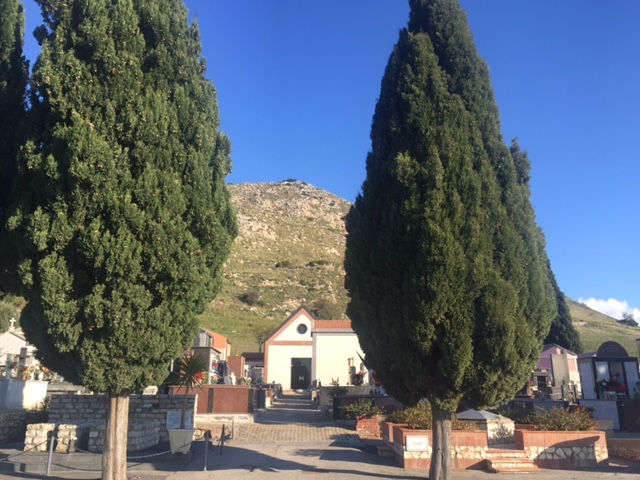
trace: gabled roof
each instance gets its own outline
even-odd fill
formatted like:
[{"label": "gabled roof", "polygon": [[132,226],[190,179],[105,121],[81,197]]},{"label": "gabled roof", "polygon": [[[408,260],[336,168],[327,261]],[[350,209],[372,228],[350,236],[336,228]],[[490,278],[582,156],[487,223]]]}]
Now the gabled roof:
[{"label": "gabled roof", "polygon": [[313,314],[303,305],[296,310],[268,337],[265,343],[270,341],[273,338],[277,336],[281,333],[292,323],[300,316],[305,315],[310,319],[313,324],[315,318]]}]

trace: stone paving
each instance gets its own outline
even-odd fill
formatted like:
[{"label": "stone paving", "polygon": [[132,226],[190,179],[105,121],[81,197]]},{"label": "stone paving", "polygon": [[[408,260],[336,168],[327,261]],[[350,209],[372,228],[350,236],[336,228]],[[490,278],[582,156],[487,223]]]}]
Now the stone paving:
[{"label": "stone paving", "polygon": [[355,420],[336,420],[324,417],[320,410],[317,410],[308,393],[287,392],[282,397],[275,399],[271,407],[257,414],[253,424],[237,424],[233,443],[255,443],[268,442],[285,443],[328,442],[335,441],[344,442],[357,441],[358,437],[355,430]]}]

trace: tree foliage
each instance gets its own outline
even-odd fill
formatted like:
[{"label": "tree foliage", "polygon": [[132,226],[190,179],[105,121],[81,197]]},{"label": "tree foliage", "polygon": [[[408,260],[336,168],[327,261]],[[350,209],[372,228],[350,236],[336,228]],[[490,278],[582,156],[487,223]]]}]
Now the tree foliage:
[{"label": "tree foliage", "polygon": [[634,319],[634,314],[630,312],[623,312],[621,320],[618,320],[618,323],[628,326],[632,327],[636,327],[638,326],[638,322]]},{"label": "tree foliage", "polygon": [[137,391],[166,378],[168,365],[193,340],[197,325],[195,317],[220,290],[222,265],[237,229],[224,179],[230,170],[230,142],[220,131],[215,87],[205,78],[198,25],[188,26],[184,3],[167,0],[132,1],[78,0],[63,2],[40,0],[45,24],[38,30],[42,48],[32,76],[32,115],[35,121],[19,163],[18,183],[21,194],[8,226],[22,237],[20,273],[29,303],[22,316],[22,327],[43,363],[73,382],[114,395]]},{"label": "tree foliage", "polygon": [[560,289],[554,275],[549,268],[551,282],[554,289],[557,306],[557,314],[552,321],[549,333],[544,342],[546,344],[556,344],[569,350],[575,353],[583,353],[582,341],[578,332],[573,325],[569,307],[567,305],[565,296]]},{"label": "tree foliage", "polygon": [[0,4],[0,173],[0,288],[6,291],[15,288],[15,282],[10,282],[15,271],[13,244],[8,237],[4,228],[10,203],[12,202],[11,192],[16,173],[16,160],[21,141],[21,136],[25,118],[25,99],[28,76],[28,63],[24,58],[23,49],[25,21],[23,7],[19,0],[2,0]]},{"label": "tree foliage", "polygon": [[499,116],[486,64],[478,57],[465,16],[456,0],[411,0],[409,28],[402,30],[385,71],[371,129],[372,148],[367,158],[367,177],[347,219],[346,285],[351,297],[347,312],[366,355],[367,365],[374,369],[388,393],[411,405],[423,397],[429,398],[434,413],[434,451],[443,448],[432,460],[433,479],[450,468],[447,446],[436,443],[450,435],[452,413],[462,406],[479,408],[501,404],[512,398],[528,378],[537,361],[555,309],[543,235],[536,223],[530,200],[528,160],[515,143],[511,149],[505,145],[500,132]]}]

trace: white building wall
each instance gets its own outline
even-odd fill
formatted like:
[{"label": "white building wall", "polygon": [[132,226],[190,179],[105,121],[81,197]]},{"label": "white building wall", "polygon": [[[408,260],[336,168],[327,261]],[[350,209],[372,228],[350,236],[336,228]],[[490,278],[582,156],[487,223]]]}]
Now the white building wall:
[{"label": "white building wall", "polygon": [[[270,340],[273,342],[280,342],[303,341],[311,342],[312,320],[302,313],[286,328]],[[299,332],[299,328],[303,324],[307,329],[302,333]]]},{"label": "white building wall", "polygon": [[[291,359],[296,358],[312,358],[312,345],[270,345],[267,358],[267,365],[268,378],[264,379],[268,383],[274,382],[282,385],[283,390],[287,390],[291,389]],[[281,340],[280,336],[277,340]]]},{"label": "white building wall", "polygon": [[360,369],[361,361],[357,353],[364,357],[356,333],[329,333],[315,330],[313,337],[314,354],[312,366],[312,380],[320,381],[323,386],[327,386],[331,384],[332,379],[339,379],[340,385],[344,385],[351,384],[351,379],[349,373],[349,360],[352,359],[352,364],[356,369],[357,373]]}]

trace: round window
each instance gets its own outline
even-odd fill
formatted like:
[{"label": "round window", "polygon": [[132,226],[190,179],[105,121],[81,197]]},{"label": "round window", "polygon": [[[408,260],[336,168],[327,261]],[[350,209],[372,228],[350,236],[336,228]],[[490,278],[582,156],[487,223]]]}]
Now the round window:
[{"label": "round window", "polygon": [[303,324],[299,324],[297,328],[297,331],[301,334],[303,334],[307,332],[307,325]]}]

